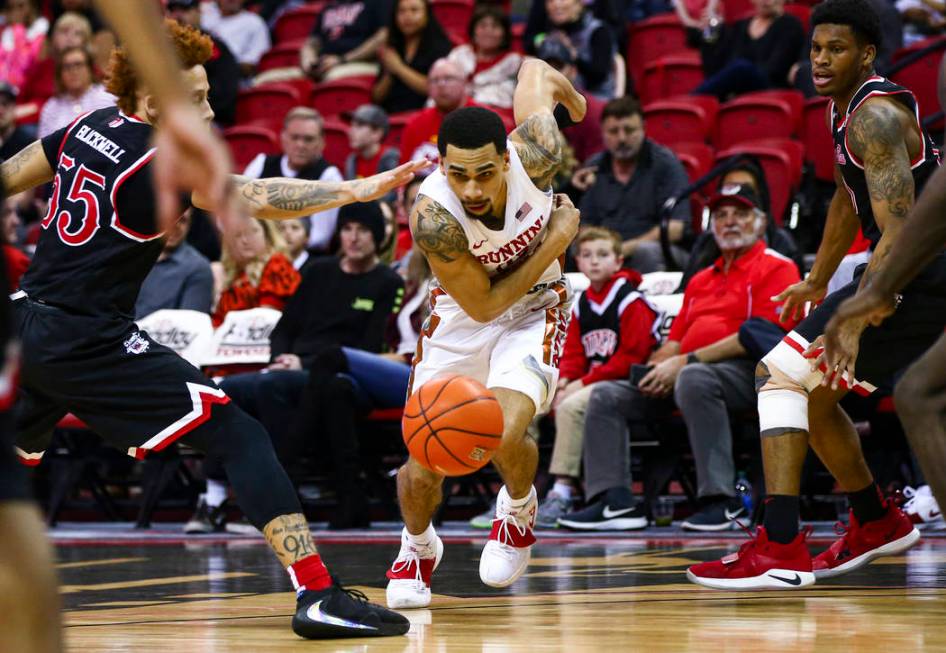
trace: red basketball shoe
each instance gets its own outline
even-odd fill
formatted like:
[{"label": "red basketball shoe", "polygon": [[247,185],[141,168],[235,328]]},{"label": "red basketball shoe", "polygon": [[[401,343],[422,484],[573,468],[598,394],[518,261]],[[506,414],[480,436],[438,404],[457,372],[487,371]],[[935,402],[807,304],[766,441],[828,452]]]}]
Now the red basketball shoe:
[{"label": "red basketball shoe", "polygon": [[440,537],[435,534],[428,546],[417,546],[412,543],[405,526],[402,532],[401,547],[397,557],[386,574],[389,580],[386,590],[386,602],[389,608],[425,608],[431,603],[431,591],[430,587],[432,574],[442,559],[444,547]]},{"label": "red basketball shoe", "polygon": [[517,509],[512,507],[511,499],[504,485],[497,496],[496,516],[492,523],[492,529],[481,556],[479,570],[482,582],[490,586],[500,588],[510,586],[526,571],[531,555],[531,548],[536,539],[533,533],[538,502],[535,487],[531,488],[529,497],[525,505]]},{"label": "red basketball shoe", "polygon": [[747,590],[756,589],[795,589],[811,585],[815,582],[815,576],[812,572],[812,560],[805,541],[810,529],[803,529],[789,545],[770,541],[764,527],[758,526],[754,538],[748,530],[751,539],[740,547],[738,552],[725,556],[721,560],[698,564],[688,568],[687,577],[691,582],[715,589]]},{"label": "red basketball shoe", "polygon": [[860,524],[851,510],[848,527],[838,522],[837,528],[842,537],[834,542],[830,547],[813,559],[812,567],[817,578],[828,578],[844,574],[865,565],[876,558],[900,553],[910,548],[920,539],[920,531],[916,529],[908,516],[892,501],[888,499],[885,503],[887,512],[882,519]]}]

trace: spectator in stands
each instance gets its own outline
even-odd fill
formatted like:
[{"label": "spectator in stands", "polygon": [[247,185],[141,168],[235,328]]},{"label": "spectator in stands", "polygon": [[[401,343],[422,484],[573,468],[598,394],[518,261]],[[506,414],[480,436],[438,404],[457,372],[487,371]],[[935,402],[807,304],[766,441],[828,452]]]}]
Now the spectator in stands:
[{"label": "spectator in stands", "polygon": [[942,35],[946,29],[946,2],[939,0],[897,0],[896,7],[902,17],[904,24],[903,41],[906,46],[932,36]]},{"label": "spectator in stands", "polygon": [[8,83],[0,81],[0,161],[7,160],[31,143],[34,139],[30,135],[27,130],[16,125],[16,108],[17,90]]},{"label": "spectator in stands", "polygon": [[6,0],[4,12],[4,26],[0,32],[0,79],[18,88],[26,81],[25,73],[39,57],[44,45],[46,34],[49,28],[49,21],[40,13],[38,0]]},{"label": "spectator in stands", "polygon": [[697,31],[705,79],[693,93],[712,95],[723,101],[731,95],[772,88],[785,88],[789,86],[789,72],[805,39],[803,27],[797,18],[784,13],[784,0],[753,0],[755,12],[752,17],[721,26],[718,33],[714,30]]},{"label": "spectator in stands", "polygon": [[577,267],[590,281],[590,287],[582,293],[573,307],[559,370],[558,389],[555,398],[555,440],[549,471],[555,478],[553,487],[539,506],[536,523],[539,527],[556,528],[558,518],[571,511],[577,498],[586,408],[595,384],[602,381],[627,379],[632,365],[645,363],[657,343],[658,314],[636,290],[641,278],[637,271],[622,269],[621,238],[615,231],[599,227],[585,227],[575,241]]},{"label": "spectator in stands", "polygon": [[395,208],[395,220],[398,226],[397,238],[393,260],[398,261],[399,269],[404,269],[409,263],[410,258],[413,254],[413,241],[409,226],[409,215],[423,178],[418,176],[407,185],[401,189],[399,199],[392,208]]},{"label": "spectator in stands", "polygon": [[[763,238],[769,247],[794,261],[799,271],[804,269],[803,251],[799,248],[790,232],[779,226],[770,215],[769,189],[764,170],[756,158],[750,155],[740,155],[728,160],[729,169],[718,179],[717,190],[729,185],[746,185],[752,188],[759,200],[759,209],[766,215],[766,225]],[[691,255],[684,268],[684,274],[677,292],[682,292],[693,276],[702,269],[712,264],[721,254],[712,230],[706,229],[696,239],[691,250]]]},{"label": "spectator in stands", "polygon": [[[306,107],[295,107],[286,114],[280,136],[280,142],[283,153],[271,155],[260,154],[249,163],[244,171],[245,176],[253,178],[265,178],[278,176],[335,182],[344,181],[340,170],[322,157],[325,145],[323,130],[323,119],[317,110]],[[335,229],[338,209],[330,209],[310,215],[310,233],[309,248],[322,253],[328,252]]]},{"label": "spectator in stands", "polygon": [[[338,367],[339,347],[348,347],[368,352],[380,352],[383,346],[386,326],[401,299],[403,283],[398,275],[378,262],[375,243],[384,237],[383,219],[377,202],[347,205],[340,210],[338,227],[341,246],[340,257],[320,257],[307,271],[297,291],[285,306],[282,317],[270,336],[272,361],[265,373],[244,373],[224,378],[220,386],[239,406],[261,421],[273,439],[277,453],[290,469],[297,467],[299,453],[307,443],[302,439],[308,435],[307,420],[322,418],[298,410],[311,374],[320,374],[323,369],[331,376]],[[198,504],[198,511],[185,528],[186,532],[205,532],[224,529],[226,489],[222,464],[209,455],[205,464],[208,493]],[[333,462],[348,451],[332,450]],[[348,466],[336,467],[333,463],[333,473],[341,473]],[[356,482],[353,477],[339,482]]]},{"label": "spectator in stands", "polygon": [[[608,102],[602,113],[601,131],[607,151],[591,159],[582,170],[575,173],[573,180],[579,188],[587,188],[579,204],[583,224],[607,227],[619,233],[623,240],[622,253],[626,265],[643,273],[659,270],[664,268],[663,254],[659,239],[659,224],[662,207],[667,199],[675,196],[688,185],[688,177],[682,164],[669,149],[646,138],[640,105],[634,98],[626,97]],[[669,235],[672,243],[680,242],[689,216],[688,202],[680,202],[672,210]],[[681,260],[686,257],[686,252],[677,246],[674,252]]]},{"label": "spectator in stands", "polygon": [[[352,151],[346,159],[344,177],[348,180],[368,177],[392,169],[398,165],[400,155],[397,147],[386,147],[382,144],[389,131],[389,121],[386,113],[380,106],[367,104],[358,107],[352,115],[349,133],[349,140]],[[383,201],[393,202],[396,197],[396,191],[392,191]]]},{"label": "spectator in stands", "polygon": [[448,59],[459,66],[464,76],[470,80],[468,91],[474,102],[478,104],[511,109],[519,69],[523,59],[520,54],[511,50],[511,30],[510,19],[501,8],[493,5],[480,5],[475,10],[470,22],[468,32],[470,43],[459,45],[450,52]]},{"label": "spectator in stands", "polygon": [[372,89],[372,98],[374,103],[382,106],[390,114],[420,109],[425,105],[429,91],[427,76],[436,60],[449,55],[452,45],[432,11],[429,0],[394,0],[392,11],[387,30],[387,40],[379,52],[381,71]]},{"label": "spectator in stands", "polygon": [[444,58],[436,61],[430,69],[429,83],[431,106],[417,113],[405,126],[401,136],[401,161],[405,162],[426,157],[432,161],[439,161],[439,151],[437,147],[437,137],[444,117],[453,110],[466,106],[471,106],[475,103],[466,94],[466,78],[458,64]]},{"label": "spectator in stands", "polygon": [[[587,92],[581,92],[586,101],[586,115],[580,123],[566,127],[562,131],[573,151],[575,159],[579,162],[584,162],[604,149],[601,126],[602,113],[607,102]],[[560,72],[574,84],[578,75],[574,51],[557,35],[550,35],[544,39],[536,55]]]},{"label": "spectator in stands", "polygon": [[300,62],[302,70],[315,80],[326,81],[352,75],[378,75],[377,54],[387,38],[387,6],[392,0],[331,0],[322,10],[309,37],[300,51]]},{"label": "spectator in stands", "polygon": [[210,314],[213,302],[214,282],[210,262],[185,241],[191,224],[193,208],[189,208],[166,233],[163,249],[156,263],[143,282],[135,306],[135,318],[140,319],[158,310],[165,309],[192,310]]},{"label": "spectator in stands", "polygon": [[21,250],[17,247],[18,239],[18,230],[20,226],[20,220],[15,207],[15,200],[11,198],[5,198],[0,206],[0,242],[2,246],[6,270],[6,276],[8,284],[7,292],[11,293],[19,288],[19,280],[28,267],[31,259]]},{"label": "spectator in stands", "polygon": [[92,30],[91,50],[95,59],[95,68],[100,71],[107,70],[109,60],[112,50],[117,44],[117,40],[114,34],[103,21],[93,6],[93,0],[52,0],[52,13],[54,25],[64,13],[70,12],[77,13],[85,17],[90,23]]},{"label": "spectator in stands", "polygon": [[85,47],[66,48],[56,63],[56,82],[57,94],[45,102],[40,112],[38,127],[38,136],[42,138],[71,123],[76,117],[90,111],[115,105],[115,99],[96,79],[92,53]]},{"label": "spectator in stands", "polygon": [[90,22],[83,15],[73,12],[68,12],[61,15],[54,24],[50,36],[46,40],[39,57],[26,72],[24,82],[20,89],[18,100],[17,113],[19,121],[35,125],[38,120],[41,106],[56,93],[55,80],[56,62],[66,49],[79,47],[87,49],[91,47],[92,30]]},{"label": "spectator in stands", "polygon": [[227,312],[245,310],[263,306],[281,310],[299,285],[300,276],[285,254],[285,244],[274,222],[270,220],[247,218],[242,226],[225,235],[221,262],[214,267],[221,291],[211,318],[215,327],[222,324]]},{"label": "spectator in stands", "polygon": [[[548,7],[549,3],[543,0],[531,0],[528,16],[523,38],[523,45],[526,53],[535,56],[544,35],[554,31],[555,27],[551,22]],[[633,0],[592,0],[583,2],[592,13],[593,17],[607,24],[612,29],[616,41],[621,43],[626,31],[626,13],[633,13],[628,6]],[[655,6],[659,6],[660,0],[651,0]],[[646,0],[635,0],[639,2],[646,2]],[[665,7],[664,12],[670,9]]]},{"label": "spectator in stands", "polygon": [[310,255],[307,249],[309,234],[311,230],[311,223],[309,217],[302,218],[281,220],[276,223],[287,247],[287,253],[295,268],[301,275],[314,260]]},{"label": "spectator in stands", "polygon": [[588,404],[583,454],[586,496],[593,499],[588,507],[560,518],[559,524],[570,528],[593,530],[626,530],[646,527],[645,509],[635,503],[630,487],[629,420],[635,433],[648,430],[656,417],[673,409],[672,397],[684,418],[696,462],[701,508],[685,525],[696,530],[720,530],[732,527],[745,508],[735,496],[730,413],[755,409],[754,373],[756,361],[749,357],[741,337],[744,326],[755,320],[777,329],[780,308],[771,300],[783,284],[796,282],[800,277],[793,262],[767,248],[760,239],[765,225],[757,196],[749,186],[728,186],[711,199],[712,230],[723,255],[695,276],[687,288],[680,313],[675,317],[667,342],[649,358],[653,368],[634,386],[630,380],[601,382],[594,387]]},{"label": "spectator in stands", "polygon": [[244,9],[244,0],[216,0],[212,2],[202,2],[200,6],[201,12],[201,24],[204,29],[220,38],[226,44],[238,63],[244,77],[252,76],[261,57],[271,46],[269,30],[264,20],[256,14]]},{"label": "spectator in stands", "polygon": [[[685,28],[699,32],[706,32],[706,39],[711,41],[715,33],[720,29],[723,19],[720,0],[674,0],[673,9]],[[694,38],[699,38],[697,34],[693,34]]]},{"label": "spectator in stands", "polygon": [[615,56],[617,52],[617,41],[613,29],[604,21],[596,17],[591,9],[586,9],[581,0],[544,0],[548,23],[546,30],[533,36],[529,51],[536,52],[544,39],[553,34],[564,40],[575,54],[575,62],[578,72],[576,80],[577,87],[605,100],[615,98],[617,86],[615,71]]},{"label": "spectator in stands", "polygon": [[[232,125],[235,119],[235,111],[241,71],[240,66],[230,49],[224,41],[212,34],[208,34],[213,41],[213,51],[210,58],[204,65],[210,87],[208,95],[208,100],[215,115],[214,122],[224,126]],[[166,7],[166,15],[182,24],[187,25],[198,30],[202,29],[201,20],[200,0],[168,0]]]}]

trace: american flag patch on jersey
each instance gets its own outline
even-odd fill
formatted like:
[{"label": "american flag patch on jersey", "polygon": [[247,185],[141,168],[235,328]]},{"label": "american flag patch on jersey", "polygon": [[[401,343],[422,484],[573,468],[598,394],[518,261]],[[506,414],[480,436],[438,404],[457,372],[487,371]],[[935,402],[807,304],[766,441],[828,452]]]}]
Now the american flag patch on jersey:
[{"label": "american flag patch on jersey", "polygon": [[524,220],[532,210],[532,206],[528,203],[524,203],[519,209],[515,215],[515,218],[519,221]]},{"label": "american flag patch on jersey", "polygon": [[107,124],[111,128],[116,128],[120,126],[125,122],[123,118],[119,117],[116,117]]}]

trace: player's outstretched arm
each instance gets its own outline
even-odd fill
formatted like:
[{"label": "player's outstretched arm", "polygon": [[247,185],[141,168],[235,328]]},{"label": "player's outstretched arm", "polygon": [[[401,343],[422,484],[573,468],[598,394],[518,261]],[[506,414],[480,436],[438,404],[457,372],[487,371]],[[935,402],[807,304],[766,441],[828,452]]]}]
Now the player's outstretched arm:
[{"label": "player's outstretched arm", "polygon": [[434,274],[444,289],[472,319],[485,323],[497,318],[523,297],[535,284],[544,272],[567,248],[576,234],[579,221],[579,212],[565,196],[556,196],[556,206],[553,210],[546,238],[526,261],[510,273],[500,278],[490,278],[483,267],[469,251],[469,244],[463,228],[448,210],[430,197],[420,195],[412,210],[410,221],[414,241],[424,252]]},{"label": "player's outstretched arm", "polygon": [[557,126],[553,113],[556,104],[561,103],[567,109],[572,120],[577,122],[583,119],[586,109],[586,101],[563,75],[541,60],[531,59],[523,63],[519,73],[514,99],[514,109],[517,127],[510,135],[525,168],[533,182],[539,188],[548,188],[555,173],[562,160],[564,138]]},{"label": "player's outstretched arm", "polygon": [[53,180],[54,172],[47,160],[40,141],[35,141],[12,157],[0,164],[0,179],[7,195],[12,195]]},{"label": "player's outstretched arm", "polygon": [[[253,179],[241,176],[233,176],[239,198],[243,200],[253,215],[266,219],[288,219],[302,217],[318,212],[356,202],[363,202],[378,199],[413,179],[416,172],[431,165],[425,159],[406,163],[391,170],[362,179],[339,182],[312,181],[279,177],[262,179]],[[196,206],[204,208],[205,199],[198,193],[194,193],[193,200]]]}]

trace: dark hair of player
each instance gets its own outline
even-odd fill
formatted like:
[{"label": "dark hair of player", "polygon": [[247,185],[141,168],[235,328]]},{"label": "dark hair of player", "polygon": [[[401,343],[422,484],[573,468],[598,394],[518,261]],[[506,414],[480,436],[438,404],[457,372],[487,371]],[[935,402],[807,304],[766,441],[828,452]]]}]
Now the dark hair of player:
[{"label": "dark hair of player", "polygon": [[878,49],[882,43],[882,32],[879,18],[876,12],[867,0],[826,0],[815,6],[812,12],[810,21],[812,29],[819,25],[824,24],[846,25],[850,27],[856,38],[864,45],[872,44]]},{"label": "dark hair of player", "polygon": [[[107,78],[106,90],[117,98],[116,104],[125,114],[132,115],[137,108],[138,78],[125,50],[119,47],[114,49],[111,56]],[[210,37],[195,29],[172,20],[165,20],[165,28],[180,62],[185,70],[205,63],[213,53],[213,42]]]},{"label": "dark hair of player", "polygon": [[479,107],[464,107],[456,110],[448,114],[444,119],[438,134],[438,147],[441,157],[445,157],[448,144],[461,149],[476,149],[493,142],[498,154],[503,154],[506,150],[506,133],[504,125],[500,117],[495,113],[487,109]]},{"label": "dark hair of player", "polygon": [[626,96],[609,101],[602,110],[601,119],[602,124],[608,117],[619,119],[628,118],[637,115],[642,117],[642,110],[639,101],[633,97]]}]

